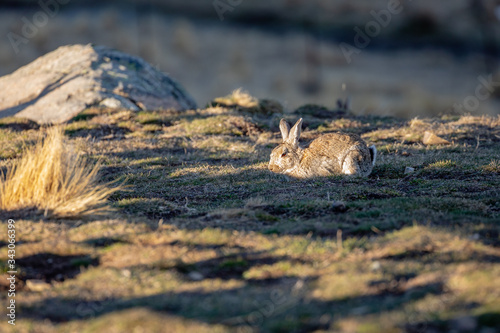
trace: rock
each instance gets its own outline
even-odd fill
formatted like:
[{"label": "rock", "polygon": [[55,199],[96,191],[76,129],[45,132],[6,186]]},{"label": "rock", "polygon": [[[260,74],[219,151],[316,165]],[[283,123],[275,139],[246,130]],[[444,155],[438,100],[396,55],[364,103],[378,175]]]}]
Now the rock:
[{"label": "rock", "polygon": [[173,109],[179,111],[196,108],[196,104],[178,83],[159,71],[142,59],[104,46],[94,46],[90,45],[63,46],[8,75],[0,78],[0,118],[10,116],[23,117],[39,123],[62,123],[69,120],[88,107],[101,105],[111,108],[123,108],[136,111],[140,110]]},{"label": "rock", "polygon": [[435,145],[446,144],[450,144],[450,142],[438,136],[431,132],[427,131],[424,134],[423,141],[422,139],[423,144],[428,145]]},{"label": "rock", "polygon": [[128,269],[124,269],[122,270],[121,271],[121,275],[126,278],[130,278],[131,276],[132,275],[130,270]]},{"label": "rock", "polygon": [[415,170],[414,168],[410,167],[406,167],[404,173],[405,174],[410,174],[414,172]]},{"label": "rock", "polygon": [[332,208],[334,212],[342,212],[340,213],[346,212],[348,208],[346,206],[344,202],[340,201],[334,201],[332,204]]},{"label": "rock", "polygon": [[43,280],[29,279],[30,280],[26,280],[26,285],[29,289],[30,290],[36,292],[41,292],[47,290],[51,288],[51,285]]}]

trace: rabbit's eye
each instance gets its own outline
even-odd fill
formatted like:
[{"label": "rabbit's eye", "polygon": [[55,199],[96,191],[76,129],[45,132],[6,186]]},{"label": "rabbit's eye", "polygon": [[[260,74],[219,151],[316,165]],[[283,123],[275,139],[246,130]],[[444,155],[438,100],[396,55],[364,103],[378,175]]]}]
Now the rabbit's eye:
[{"label": "rabbit's eye", "polygon": [[285,157],[287,154],[286,150],[285,153],[284,151],[281,155],[281,157]]}]

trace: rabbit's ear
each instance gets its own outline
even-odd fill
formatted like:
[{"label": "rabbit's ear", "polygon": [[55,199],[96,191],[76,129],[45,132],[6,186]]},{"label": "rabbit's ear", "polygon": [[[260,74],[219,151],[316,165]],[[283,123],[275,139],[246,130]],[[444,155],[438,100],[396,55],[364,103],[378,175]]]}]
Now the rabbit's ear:
[{"label": "rabbit's ear", "polygon": [[279,127],[280,127],[281,134],[283,139],[283,142],[286,142],[288,139],[290,130],[290,126],[289,125],[285,119],[281,119]]},{"label": "rabbit's ear", "polygon": [[302,118],[300,118],[291,129],[290,132],[289,136],[287,141],[295,147],[299,146],[298,145],[298,142],[301,134],[302,126]]}]

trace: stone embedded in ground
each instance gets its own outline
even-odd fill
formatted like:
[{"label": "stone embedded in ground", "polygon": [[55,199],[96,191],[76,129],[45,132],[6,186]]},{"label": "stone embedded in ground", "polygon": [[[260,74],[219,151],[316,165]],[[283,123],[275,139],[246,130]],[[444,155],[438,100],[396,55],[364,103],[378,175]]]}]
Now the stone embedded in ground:
[{"label": "stone embedded in ground", "polygon": [[438,136],[431,132],[427,131],[426,131],[422,140],[423,144],[428,145],[451,144],[450,143],[450,142]]},{"label": "stone embedded in ground", "polygon": [[406,167],[404,173],[405,174],[410,174],[414,172],[416,170],[412,167]]},{"label": "stone embedded in ground", "polygon": [[346,212],[348,208],[346,206],[344,202],[340,201],[335,201],[332,203],[332,207],[333,211],[338,212]]},{"label": "stone embedded in ground", "polygon": [[178,83],[159,71],[142,59],[104,46],[94,46],[90,45],[63,46],[8,75],[0,78],[0,118],[11,116],[26,118],[41,123],[62,123],[69,120],[90,106],[103,106],[114,109],[123,108],[135,111],[142,110],[172,109],[179,111],[196,108],[195,102]]}]

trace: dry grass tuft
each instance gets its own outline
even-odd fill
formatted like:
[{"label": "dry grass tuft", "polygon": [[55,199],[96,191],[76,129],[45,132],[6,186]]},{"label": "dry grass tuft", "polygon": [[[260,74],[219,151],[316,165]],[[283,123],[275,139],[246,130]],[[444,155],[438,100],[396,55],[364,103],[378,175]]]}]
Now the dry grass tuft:
[{"label": "dry grass tuft", "polygon": [[457,163],[455,161],[447,160],[442,160],[429,164],[430,169],[431,168],[438,168],[436,169],[443,168],[449,168],[456,167]]},{"label": "dry grass tuft", "polygon": [[229,96],[221,97],[214,99],[215,102],[221,104],[231,106],[229,105],[234,105],[246,108],[254,108],[259,106],[259,100],[252,96],[247,92],[240,88],[233,91]]},{"label": "dry grass tuft", "polygon": [[489,172],[496,173],[500,173],[500,160],[493,160],[487,165],[483,166],[483,170]]},{"label": "dry grass tuft", "polygon": [[25,149],[21,158],[13,162],[7,173],[0,176],[0,209],[6,211],[16,211],[25,212],[35,210],[49,216],[63,218],[87,216],[106,212],[110,209],[106,204],[106,199],[113,193],[121,189],[121,186],[109,187],[109,184],[98,184],[97,174],[101,165],[90,166],[86,158],[76,152],[70,145],[66,144],[62,128],[49,128],[45,140],[39,140],[32,149]]}]

